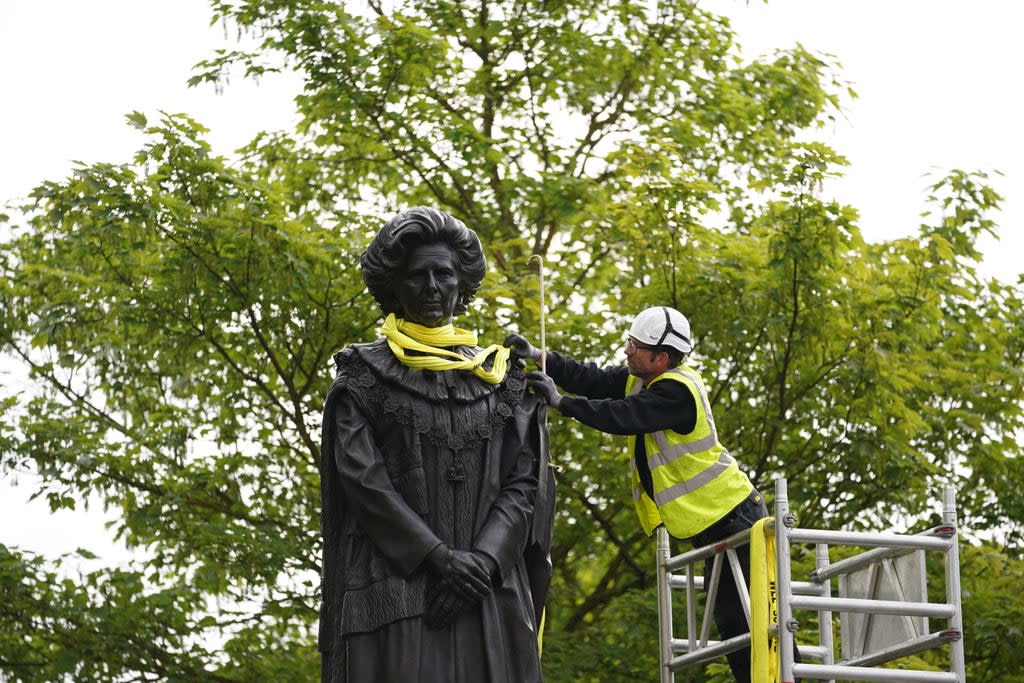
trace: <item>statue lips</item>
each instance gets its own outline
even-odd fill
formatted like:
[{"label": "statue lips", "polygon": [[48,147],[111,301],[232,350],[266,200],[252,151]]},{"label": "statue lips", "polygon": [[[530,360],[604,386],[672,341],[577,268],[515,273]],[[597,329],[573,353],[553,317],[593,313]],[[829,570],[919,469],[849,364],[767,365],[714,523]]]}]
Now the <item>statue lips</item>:
[{"label": "statue lips", "polygon": [[439,300],[426,300],[420,302],[418,313],[419,317],[427,319],[446,321],[445,311],[442,304]]}]

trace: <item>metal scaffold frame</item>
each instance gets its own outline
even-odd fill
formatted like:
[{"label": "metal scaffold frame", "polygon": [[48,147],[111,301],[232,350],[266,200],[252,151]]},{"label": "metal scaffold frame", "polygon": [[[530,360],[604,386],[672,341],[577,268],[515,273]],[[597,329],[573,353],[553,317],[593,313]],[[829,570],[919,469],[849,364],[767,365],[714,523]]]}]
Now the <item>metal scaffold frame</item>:
[{"label": "metal scaffold frame", "polygon": [[[965,674],[955,491],[948,487],[943,494],[943,524],[918,534],[836,531],[799,528],[789,509],[787,483],[783,477],[775,480],[775,517],[765,525],[775,534],[778,622],[769,625],[769,636],[778,638],[780,682],[791,683],[795,678],[832,681],[898,681],[910,683],[965,683]],[[736,550],[750,543],[750,529],[716,543],[671,556],[668,532],[661,526],[657,531],[657,561],[660,669],[661,683],[674,683],[674,673],[751,645],[750,633],[723,641],[710,640],[711,619],[723,562],[729,561],[749,625],[750,621],[749,592],[743,582]],[[832,596],[832,578],[842,581],[854,572],[919,551],[943,552],[945,573],[945,603],[931,603],[921,600],[888,600]],[[833,612],[945,619],[947,628],[890,644],[871,652],[834,662]],[[949,647],[949,672],[879,668],[880,664],[942,646]],[[794,610],[810,610],[818,612],[818,644],[797,644],[801,659],[821,662],[816,664],[794,662],[794,645],[799,626],[793,615]],[[792,581],[790,548],[794,544],[815,543],[816,567],[807,581]],[[672,590],[686,591],[686,638],[673,637]],[[703,577],[697,575],[697,564],[714,557],[707,588],[704,612],[698,628],[697,612],[698,592],[705,589]],[[871,548],[831,564],[828,545]],[[840,634],[843,639],[847,623],[843,619]]]}]

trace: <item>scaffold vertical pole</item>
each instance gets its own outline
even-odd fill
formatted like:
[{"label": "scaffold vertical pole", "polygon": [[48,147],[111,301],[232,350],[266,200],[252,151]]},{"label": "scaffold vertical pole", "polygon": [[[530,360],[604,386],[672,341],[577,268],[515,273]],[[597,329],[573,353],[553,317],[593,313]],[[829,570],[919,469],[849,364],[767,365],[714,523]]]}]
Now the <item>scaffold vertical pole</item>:
[{"label": "scaffold vertical pole", "polygon": [[960,637],[950,643],[950,657],[951,671],[959,676],[961,681],[965,681],[965,657],[964,652],[959,559],[959,535],[955,492],[953,488],[947,486],[944,490],[944,499],[943,518],[944,524],[952,527],[954,531],[951,537],[951,546],[945,555],[945,579],[947,595],[946,599],[947,603],[953,606],[955,611],[949,622],[949,629],[959,633]]},{"label": "scaffold vertical pole", "polygon": [[670,555],[669,534],[663,525],[657,528],[656,554],[659,626],[660,678],[660,683],[674,683],[674,672],[668,667],[672,657],[672,641],[673,633],[670,578],[667,566]]},{"label": "scaffold vertical pole", "polygon": [[795,625],[791,608],[792,593],[790,567],[789,529],[794,524],[789,512],[787,483],[785,477],[778,477],[775,482],[775,523],[776,545],[776,576],[778,611],[779,656],[780,660],[779,673],[781,683],[794,683],[793,668],[794,634],[790,627]]},{"label": "scaffold vertical pole", "polygon": [[[834,663],[833,649],[834,645],[832,622],[833,612],[829,610],[819,610],[819,642],[822,652],[822,664],[829,665]],[[830,563],[828,545],[820,542],[816,547],[816,567],[819,571],[827,568]],[[831,587],[831,580],[826,580],[823,585],[823,597],[832,598]],[[831,679],[825,683],[834,683]]]}]

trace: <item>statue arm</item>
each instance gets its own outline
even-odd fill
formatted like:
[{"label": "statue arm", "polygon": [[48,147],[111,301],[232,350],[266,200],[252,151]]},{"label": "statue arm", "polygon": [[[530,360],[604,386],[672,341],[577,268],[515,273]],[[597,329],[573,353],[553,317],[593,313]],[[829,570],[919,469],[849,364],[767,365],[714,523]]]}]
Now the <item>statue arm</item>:
[{"label": "statue arm", "polygon": [[501,479],[500,490],[473,544],[474,551],[482,552],[496,561],[499,575],[504,577],[521,559],[530,535],[538,486],[536,461],[539,457],[538,450],[547,440],[538,438],[538,431],[544,428],[545,404],[534,399],[529,399],[517,408],[503,431]]},{"label": "statue arm", "polygon": [[361,528],[381,551],[407,576],[414,572],[441,541],[420,516],[410,508],[391,482],[383,456],[375,443],[371,426],[348,395],[343,394],[336,403],[333,417],[335,430],[334,459],[348,511],[356,517]]}]

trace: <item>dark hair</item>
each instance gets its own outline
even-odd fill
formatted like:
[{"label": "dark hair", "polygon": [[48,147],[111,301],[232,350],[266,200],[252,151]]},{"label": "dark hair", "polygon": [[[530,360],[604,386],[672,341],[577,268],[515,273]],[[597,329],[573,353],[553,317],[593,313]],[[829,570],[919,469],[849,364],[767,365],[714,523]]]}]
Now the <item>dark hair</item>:
[{"label": "dark hair", "polygon": [[685,353],[674,347],[666,345],[653,347],[659,352],[665,352],[669,358],[669,368],[673,368],[678,367],[688,354]]},{"label": "dark hair", "polygon": [[459,279],[459,297],[454,310],[454,316],[464,312],[481,284],[486,273],[486,262],[481,244],[475,232],[466,227],[464,223],[445,212],[429,207],[413,207],[397,214],[382,227],[360,258],[363,279],[371,294],[378,303],[385,315],[393,313],[401,317],[403,313],[395,288],[395,277],[404,265],[408,253],[415,246],[433,243],[444,243],[451,247],[456,254]]}]

